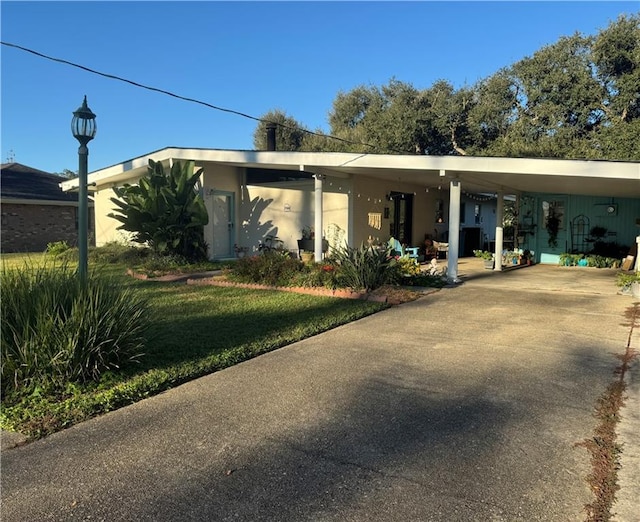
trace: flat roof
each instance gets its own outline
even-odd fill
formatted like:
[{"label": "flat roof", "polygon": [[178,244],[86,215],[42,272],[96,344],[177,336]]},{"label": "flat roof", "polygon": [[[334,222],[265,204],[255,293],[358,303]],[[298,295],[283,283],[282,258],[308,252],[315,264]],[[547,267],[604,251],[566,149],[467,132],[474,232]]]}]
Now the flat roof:
[{"label": "flat roof", "polygon": [[[339,177],[365,176],[398,181],[425,187],[435,187],[458,179],[463,189],[472,192],[503,192],[507,194],[530,192],[640,198],[640,162],[530,158],[515,158],[456,156],[398,155],[321,152],[254,151],[168,147],[91,173],[88,182],[100,185],[119,182],[145,174],[148,161],[192,160],[199,164],[211,162],[223,165],[254,168],[305,171]],[[63,190],[73,190],[77,185],[77,179],[62,182]]]}]

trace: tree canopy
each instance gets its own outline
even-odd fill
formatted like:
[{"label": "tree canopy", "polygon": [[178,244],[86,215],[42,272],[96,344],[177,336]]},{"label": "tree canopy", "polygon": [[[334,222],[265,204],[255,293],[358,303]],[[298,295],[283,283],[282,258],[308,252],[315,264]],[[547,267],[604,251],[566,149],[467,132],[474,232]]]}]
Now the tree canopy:
[{"label": "tree canopy", "polygon": [[[280,111],[270,111],[262,119],[278,123],[278,150],[370,152],[416,154],[571,158],[625,160],[640,160],[640,14],[621,17],[594,36],[574,35],[566,36],[471,86],[457,88],[443,78],[424,90],[394,78],[384,86],[360,85],[347,92],[338,92],[329,113],[330,130],[324,136],[320,129],[313,134],[293,118]],[[261,121],[254,135],[254,145],[260,150],[266,141],[266,124]]]}]

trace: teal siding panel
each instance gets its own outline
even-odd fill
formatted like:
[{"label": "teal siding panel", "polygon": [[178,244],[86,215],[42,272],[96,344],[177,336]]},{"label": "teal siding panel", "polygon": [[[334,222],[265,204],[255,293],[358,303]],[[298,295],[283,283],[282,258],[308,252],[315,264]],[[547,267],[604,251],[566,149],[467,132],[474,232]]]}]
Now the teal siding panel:
[{"label": "teal siding panel", "polygon": [[[631,248],[640,232],[640,198],[612,198],[592,196],[579,196],[530,193],[523,195],[520,220],[528,219],[534,223],[534,234],[526,236],[525,247],[535,251],[537,261],[554,259],[557,254],[573,250],[581,250],[585,243],[581,242],[579,235],[581,227],[572,225],[578,216],[584,216],[584,223],[588,223],[588,231],[586,225],[581,226],[587,233],[595,226],[607,229],[606,241]],[[558,245],[554,248],[548,244],[548,234],[545,228],[543,202],[558,202],[564,209],[561,228],[558,233]]]}]

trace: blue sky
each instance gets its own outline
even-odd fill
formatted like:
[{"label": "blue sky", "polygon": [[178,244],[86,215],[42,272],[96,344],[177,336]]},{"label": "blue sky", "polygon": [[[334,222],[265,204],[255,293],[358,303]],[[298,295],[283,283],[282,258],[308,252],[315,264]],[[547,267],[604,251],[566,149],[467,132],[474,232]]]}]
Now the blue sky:
[{"label": "blue sky", "polygon": [[[441,78],[459,86],[472,84],[554,42],[561,36],[598,33],[623,13],[639,12],[640,2],[243,2],[23,2],[1,1],[1,40],[113,75],[258,117],[272,109],[280,109],[311,129],[329,130],[327,118],[336,94],[363,84],[381,86],[393,78],[425,89]],[[1,162],[10,159],[46,171],[77,170],[77,143],[70,132],[71,113],[81,105],[84,94],[97,117],[98,134],[90,144],[89,171],[105,167],[169,146],[252,150],[255,121],[149,91],[1,45]]]}]

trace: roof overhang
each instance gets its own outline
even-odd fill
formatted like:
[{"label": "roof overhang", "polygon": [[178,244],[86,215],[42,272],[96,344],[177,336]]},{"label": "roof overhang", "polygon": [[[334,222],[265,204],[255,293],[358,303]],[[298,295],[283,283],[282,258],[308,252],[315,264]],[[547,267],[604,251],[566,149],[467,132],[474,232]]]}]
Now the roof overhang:
[{"label": "roof overhang", "polygon": [[[145,174],[149,160],[164,162],[192,160],[197,164],[209,162],[238,167],[306,171],[340,177],[364,176],[413,184],[423,187],[431,187],[446,184],[452,180],[459,180],[462,188],[469,192],[503,192],[508,195],[526,192],[640,198],[640,162],[621,162],[613,161],[445,156],[392,155],[312,152],[253,151],[171,148],[164,149],[91,173],[88,180],[99,188],[105,185],[116,185]],[[62,190],[69,191],[77,187],[78,179],[62,182]]]}]

